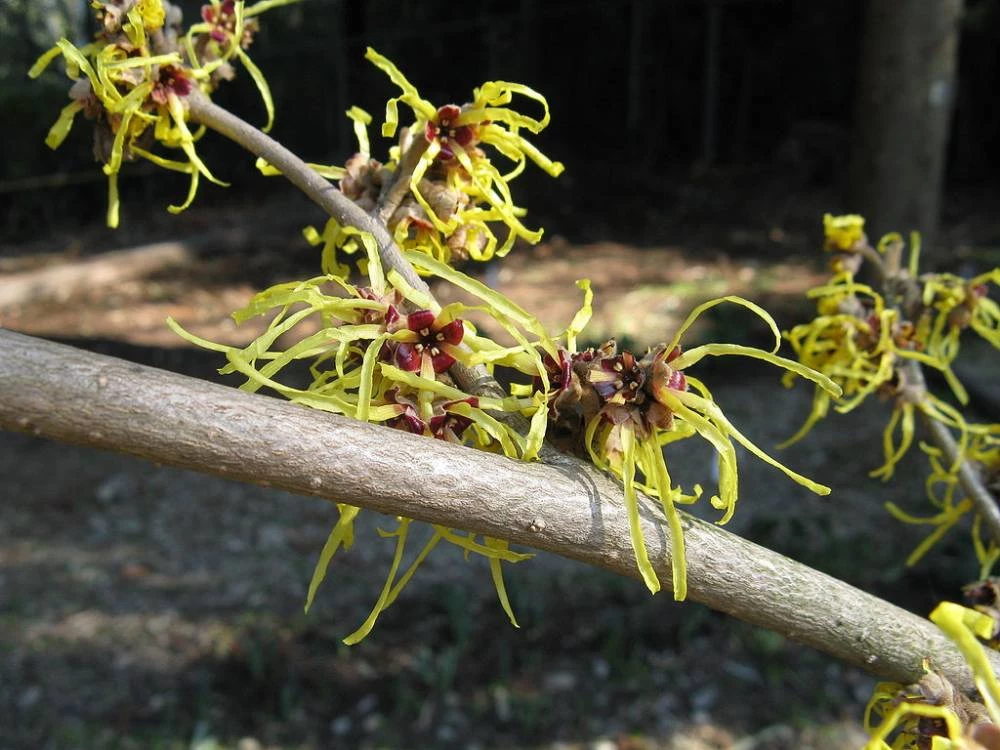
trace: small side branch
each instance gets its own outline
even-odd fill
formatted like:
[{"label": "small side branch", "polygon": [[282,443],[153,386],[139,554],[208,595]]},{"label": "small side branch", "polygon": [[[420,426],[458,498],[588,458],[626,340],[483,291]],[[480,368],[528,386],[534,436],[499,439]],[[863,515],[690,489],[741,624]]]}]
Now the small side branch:
[{"label": "small side branch", "polygon": [[[638,579],[621,485],[587,464],[567,457],[548,463],[526,463],[305,408],[289,403],[0,330],[0,428],[131,454],[161,463],[357,505],[379,512],[452,526],[545,550]],[[920,679],[925,656],[960,689],[971,690],[974,684],[962,655],[933,624],[842,582],[685,514],[683,523],[686,540],[690,598],[750,623],[760,625],[888,679],[909,683]],[[642,526],[652,561],[661,580],[670,581],[669,529],[652,502],[643,502]],[[990,654],[995,669],[1000,669],[1000,656]]]},{"label": "small side branch", "polygon": [[327,213],[341,223],[371,234],[379,247],[384,267],[397,271],[413,287],[424,292],[429,292],[427,285],[406,261],[384,223],[371,216],[345,196],[335,187],[313,170],[297,156],[275,140],[218,105],[195,89],[187,98],[191,118],[237,143],[250,152],[264,159],[281,171],[284,176]]}]

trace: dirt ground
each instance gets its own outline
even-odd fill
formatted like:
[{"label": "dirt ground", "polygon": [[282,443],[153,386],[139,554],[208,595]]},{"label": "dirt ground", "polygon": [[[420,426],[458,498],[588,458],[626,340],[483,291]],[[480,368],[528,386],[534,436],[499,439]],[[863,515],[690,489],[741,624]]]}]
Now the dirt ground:
[{"label": "dirt ground", "polygon": [[[695,604],[648,596],[641,584],[544,554],[507,569],[507,585],[522,628],[512,629],[496,601],[486,567],[447,550],[434,554],[367,640],[353,648],[339,642],[365,618],[381,587],[393,549],[375,530],[385,519],[366,512],[355,547],[335,564],[310,614],[301,611],[312,567],[336,514],[329,503],[166,468],[111,454],[0,432],[0,748],[66,748],[407,748],[649,750],[860,747],[860,719],[874,679],[775,635],[723,617]],[[248,210],[193,210],[180,221],[155,219],[113,237],[99,229],[0,247],[0,283],[143,241],[177,240],[191,249],[189,260],[131,280],[31,301],[0,311],[0,325],[197,376],[215,379],[216,356],[186,348],[162,323],[169,314],[199,336],[234,342],[253,338],[256,327],[234,328],[226,315],[267,284],[315,273],[315,254],[299,237],[298,228],[316,217],[280,204]],[[781,454],[790,466],[835,488],[830,498],[816,498],[745,453],[741,457],[741,501],[730,530],[924,614],[975,573],[960,529],[912,571],[902,565],[922,531],[892,522],[881,503],[891,499],[916,512],[923,510],[922,461],[913,454],[893,485],[883,486],[866,477],[877,461],[885,409],[874,403],[851,415],[829,419],[807,441]],[[482,272],[486,279],[553,325],[566,324],[576,307],[575,278],[592,278],[598,304],[591,335],[597,341],[614,332],[638,348],[666,337],[697,301],[720,294],[742,294],[763,302],[788,327],[802,312],[801,292],[821,279],[821,267],[803,254],[815,237],[802,228],[778,229],[763,222],[651,243],[551,241]],[[811,392],[803,386],[785,392],[773,369],[727,362],[703,370],[703,378],[733,422],[766,449],[793,433],[808,412]],[[719,340],[759,340],[762,328],[745,314],[722,311],[698,333]],[[687,445],[669,459],[680,480],[711,482],[710,453]]]}]

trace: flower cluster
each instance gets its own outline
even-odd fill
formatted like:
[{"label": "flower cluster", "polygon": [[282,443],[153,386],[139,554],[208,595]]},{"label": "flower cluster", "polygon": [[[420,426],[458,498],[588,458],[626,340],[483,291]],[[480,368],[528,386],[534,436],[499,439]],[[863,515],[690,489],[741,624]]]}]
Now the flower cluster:
[{"label": "flower cluster", "polygon": [[[74,82],[69,91],[70,100],[45,138],[50,148],[58,148],[68,135],[79,112],[94,123],[94,153],[109,179],[108,226],[117,227],[119,220],[118,176],[124,163],[143,158],[163,168],[190,175],[189,193],[183,203],[168,208],[173,214],[184,210],[193,202],[201,176],[221,186],[226,184],[215,178],[197,154],[194,145],[200,134],[189,129],[188,96],[196,89],[207,95],[222,81],[235,75],[230,60],[238,60],[248,71],[261,92],[268,114],[268,128],[273,116],[273,106],[265,79],[246,53],[256,29],[256,15],[269,8],[296,0],[263,0],[246,9],[242,0],[214,0],[201,11],[204,21],[182,32],[180,9],[167,0],[116,0],[92,3],[100,27],[93,42],[79,48],[64,38],[39,58],[28,73],[32,78],[39,76],[57,56],[65,59],[67,76]],[[183,152],[184,160],[171,159],[151,150],[154,145]]]},{"label": "flower cluster", "polygon": [[[941,372],[958,402],[965,404],[969,396],[951,368],[959,349],[959,335],[969,327],[995,346],[1000,346],[1000,307],[988,297],[987,283],[1000,281],[1000,268],[967,281],[946,274],[917,274],[919,238],[914,236],[908,269],[897,273],[888,286],[898,289],[889,300],[869,286],[854,280],[865,251],[871,256],[901,253],[904,245],[898,234],[885,235],[876,250],[870,247],[863,231],[863,218],[854,215],[838,217],[825,216],[825,247],[838,253],[831,281],[808,292],[817,302],[818,317],[785,333],[801,363],[826,374],[841,386],[844,395],[836,400],[817,388],[812,409],[803,426],[784,445],[793,444],[829,413],[831,403],[840,414],[853,410],[872,394],[895,402],[895,409],[884,433],[884,464],[873,471],[873,476],[890,479],[898,462],[913,443],[915,412],[922,413],[966,435],[966,424],[959,411],[907,377],[906,362],[916,362]],[[792,386],[796,375],[790,372],[784,377],[785,386]]]},{"label": "flower cluster", "polygon": [[[719,485],[711,500],[727,523],[734,511],[737,494],[736,443],[820,495],[830,490],[794,472],[764,453],[728,420],[705,385],[686,370],[706,356],[742,355],[767,361],[807,379],[839,398],[841,389],[829,378],[776,353],[782,338],[773,320],[759,307],[737,296],[712,300],[695,309],[670,342],[639,357],[614,345],[578,350],[577,343],[593,311],[589,282],[577,282],[584,293],[583,306],[563,333],[550,336],[537,319],[507,298],[448,264],[458,258],[486,259],[506,254],[517,238],[536,242],[542,234],[522,225],[523,210],[514,205],[508,183],[531,161],[554,176],[563,170],[526,140],[521,132],[537,133],[548,124],[548,108],[542,96],[520,84],[492,81],[475,90],[471,103],[437,107],[426,101],[390,62],[370,49],[367,55],[404,93],[388,102],[383,135],[395,136],[401,102],[416,116],[385,165],[371,159],[367,128],[372,118],[356,106],[346,113],[354,122],[360,150],[342,167],[310,166],[324,176],[339,180],[341,192],[388,226],[402,250],[402,258],[420,274],[451,284],[477,300],[475,307],[515,343],[505,347],[479,334],[464,316],[472,308],[458,302],[443,307],[396,272],[384,273],[380,251],[371,235],[330,219],[322,232],[309,228],[305,235],[313,245],[322,245],[322,277],[270,287],[233,315],[238,323],[263,314],[272,315],[266,331],[245,347],[221,346],[169,325],[189,342],[225,354],[228,364],[219,371],[244,376],[243,390],[269,389],[298,403],[419,435],[492,451],[521,460],[537,459],[547,429],[570,430],[579,451],[622,479],[637,566],[651,591],[661,588],[644,542],[639,519],[639,491],[658,499],[670,527],[672,578],[675,599],[686,598],[684,537],[677,505],[697,502],[702,493],[700,485],[687,492],[673,483],[663,451],[673,442],[699,435],[718,453]],[[499,600],[514,621],[501,576],[500,562],[524,559],[501,540],[464,535],[440,526],[406,570],[401,568],[411,520],[399,517],[396,530],[383,534],[396,539],[396,550],[385,585],[368,620],[346,641],[353,644],[369,633],[380,613],[391,605],[426,555],[443,540],[488,559]],[[210,87],[232,56],[249,65],[242,50],[253,34],[241,4],[214,1],[183,39],[197,84]],[[744,306],[766,321],[776,341],[771,351],[733,344],[706,344],[682,352],[680,338],[704,311],[724,301]],[[464,392],[455,367],[508,368],[523,377],[507,396]],[[344,504],[315,570],[306,605],[310,606],[334,553],[351,545],[358,508]],[[349,283],[350,269],[338,260],[338,252],[364,252],[359,266],[368,283]],[[515,94],[537,101],[544,113],[538,120],[507,108]],[[304,388],[286,383],[285,368],[297,362],[308,362],[311,380]],[[488,145],[515,164],[503,175],[485,154]],[[288,346],[284,337],[305,324],[308,332]],[[504,241],[493,234],[496,223],[508,227]],[[267,162],[257,162],[264,173],[277,173]]]},{"label": "flower cluster", "polygon": [[[265,387],[299,404],[421,435],[491,451],[526,461],[536,457],[544,435],[548,384],[539,352],[558,352],[555,345],[535,318],[479,282],[420,253],[408,253],[408,260],[425,272],[462,287],[476,297],[494,322],[522,343],[504,348],[479,335],[462,316],[467,307],[458,303],[442,307],[392,272],[385,276],[373,238],[356,230],[345,229],[367,252],[368,285],[360,287],[329,274],[302,281],[279,284],[256,295],[247,306],[232,315],[238,324],[265,314],[273,315],[265,332],[245,347],[220,345],[190,334],[172,321],[167,322],[183,338],[202,347],[225,354],[228,364],[219,371],[245,376],[242,389],[253,392]],[[387,535],[396,538],[397,551],[385,587],[369,619],[346,642],[357,642],[371,630],[380,612],[391,604],[423,559],[442,540],[487,557],[502,606],[514,622],[500,570],[501,561],[516,562],[529,556],[510,551],[503,540],[488,538],[482,540],[439,526],[405,574],[397,578],[411,520],[399,517],[397,529]],[[467,365],[507,366],[543,382],[539,393],[497,398],[464,393],[454,382],[447,371],[458,362]],[[308,609],[336,550],[349,548],[358,508],[341,505],[339,519],[320,557],[307,600]],[[294,362],[308,362],[311,381],[303,389],[281,381],[284,370]],[[505,414],[537,415],[524,436],[502,419]],[[281,350],[279,343],[283,336],[304,326],[316,331]]]},{"label": "flower cluster", "polygon": [[885,682],[877,684],[865,712],[865,728],[871,737],[864,750],[920,750],[931,747],[943,750],[982,750],[997,747],[1000,740],[1000,683],[993,671],[983,646],[977,639],[991,640],[994,636],[997,622],[990,615],[950,602],[941,602],[929,618],[952,640],[962,653],[971,669],[981,702],[966,696],[925,661],[925,676],[916,685],[906,686],[899,683]]},{"label": "flower cluster", "polygon": [[[466,260],[484,261],[507,254],[519,238],[533,244],[541,239],[542,231],[527,228],[521,220],[526,211],[514,204],[509,183],[521,173],[529,160],[553,177],[563,172],[563,165],[548,158],[522,134],[537,134],[550,123],[546,98],[526,85],[492,80],[475,89],[471,103],[437,106],[422,98],[414,85],[386,58],[369,47],[365,56],[389,77],[403,92],[388,101],[381,135],[394,138],[399,130],[399,144],[391,149],[389,160],[385,164],[371,156],[367,127],[373,118],[356,106],[346,113],[353,120],[360,150],[341,167],[311,165],[326,177],[338,179],[341,192],[367,211],[379,214],[402,249],[422,252],[445,263]],[[322,231],[307,227],[306,237],[312,244],[324,244],[325,271],[342,272],[336,252],[354,253],[358,244],[341,234],[337,225],[329,223]],[[405,160],[416,158],[408,167],[407,193],[386,204],[386,189]],[[522,114],[508,107],[516,94],[538,103],[543,110],[540,119]],[[499,170],[485,150],[487,145],[514,164],[508,172]],[[412,110],[415,122],[400,130],[399,108],[402,103]],[[257,166],[266,174],[277,174],[277,170],[262,161]],[[505,225],[507,233],[501,240],[494,231],[496,225]]]},{"label": "flower cluster", "polygon": [[926,354],[950,365],[959,354],[959,338],[966,329],[972,330],[995,347],[1000,348],[1000,305],[988,296],[990,283],[1000,286],[1000,267],[970,279],[966,279],[949,274],[929,274],[919,277],[920,291],[919,304],[915,304],[911,313],[916,325],[915,337],[923,343]]},{"label": "flower cluster", "polygon": [[[720,523],[726,523],[734,513],[738,490],[735,442],[817,494],[829,494],[829,489],[790,470],[760,449],[728,420],[705,385],[686,370],[706,356],[738,355],[764,360],[810,380],[837,396],[840,389],[828,378],[776,354],[781,338],[771,317],[755,304],[738,297],[725,297],[702,304],[693,311],[669,344],[656,347],[640,358],[627,351],[619,351],[614,341],[582,351],[560,349],[558,356],[545,358],[552,387],[549,403],[550,421],[583,438],[583,447],[596,465],[619,476],[623,482],[631,536],[637,565],[648,588],[655,593],[661,586],[648,556],[639,521],[638,490],[658,499],[671,529],[672,586],[676,600],[686,599],[686,568],[683,531],[676,505],[696,503],[703,491],[699,484],[688,493],[673,484],[663,450],[670,444],[697,435],[709,442],[718,454],[719,478],[718,493],[711,497],[711,504],[723,513]],[[679,339],[704,311],[725,301],[749,308],[767,322],[775,336],[775,348],[771,351],[733,344],[707,344],[682,352]]]}]

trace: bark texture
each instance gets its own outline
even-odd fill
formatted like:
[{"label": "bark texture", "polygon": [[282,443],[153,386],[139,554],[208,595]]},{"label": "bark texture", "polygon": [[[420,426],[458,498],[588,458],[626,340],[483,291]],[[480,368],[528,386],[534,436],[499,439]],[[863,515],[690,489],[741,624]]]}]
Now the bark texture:
[{"label": "bark texture", "polygon": [[[489,534],[638,578],[619,484],[588,465],[565,456],[532,465],[302,407],[0,329],[0,428],[131,454],[159,463],[345,502],[382,512]],[[971,675],[959,652],[930,622],[710,524],[685,516],[690,598],[751,623],[758,624],[888,679],[909,682],[920,678],[925,656],[961,689],[972,689]],[[670,582],[669,531],[661,516],[647,502],[642,521],[652,560],[662,581]]]},{"label": "bark texture", "polygon": [[937,238],[946,152],[955,96],[959,22],[964,0],[870,0],[865,5],[863,37],[855,111],[850,176],[850,209],[866,215],[870,236],[876,239],[886,232],[898,231],[906,237],[911,230],[921,231],[927,248],[932,248]]}]

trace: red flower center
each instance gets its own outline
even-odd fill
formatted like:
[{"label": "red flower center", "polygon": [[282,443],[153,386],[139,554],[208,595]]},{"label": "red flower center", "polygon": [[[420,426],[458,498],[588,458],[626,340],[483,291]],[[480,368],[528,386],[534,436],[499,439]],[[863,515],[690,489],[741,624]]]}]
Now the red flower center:
[{"label": "red flower center", "polygon": [[453,105],[446,105],[439,108],[437,112],[436,122],[430,120],[425,127],[425,137],[429,142],[438,141],[440,148],[438,159],[447,160],[454,158],[453,143],[465,149],[478,141],[478,126],[474,124],[458,126],[457,122],[462,113],[460,107]]}]

